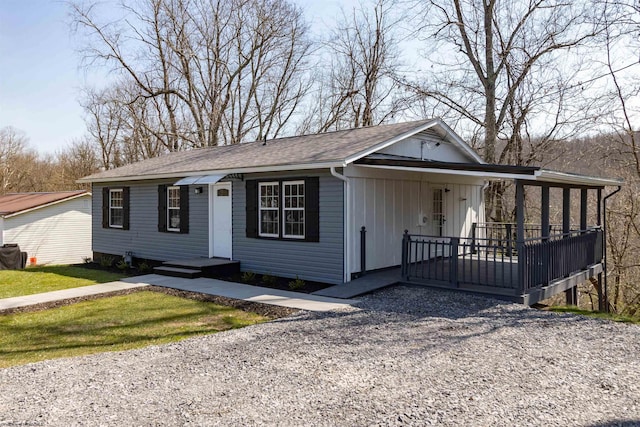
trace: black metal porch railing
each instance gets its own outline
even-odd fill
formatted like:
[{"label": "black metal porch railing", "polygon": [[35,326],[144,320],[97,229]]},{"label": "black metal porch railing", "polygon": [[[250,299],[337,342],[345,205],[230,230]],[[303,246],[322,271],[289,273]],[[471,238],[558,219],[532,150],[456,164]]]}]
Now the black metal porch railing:
[{"label": "black metal porch railing", "polygon": [[530,289],[542,286],[598,263],[602,260],[602,231],[598,229],[590,229],[563,234],[556,234],[544,238],[538,237],[526,239],[518,248],[512,239],[497,240],[490,238],[471,237],[467,238],[412,235],[405,231],[403,239],[401,272],[405,281],[425,281],[458,287],[463,285],[508,289],[523,293]]},{"label": "black metal porch railing", "polygon": [[601,229],[597,228],[589,230],[577,231],[565,234],[558,234],[545,239],[526,239],[520,254],[521,273],[522,277],[521,286],[524,291],[548,284],[554,280],[565,277],[585,269],[602,261],[603,255],[603,234]]},{"label": "black metal porch railing", "polygon": [[[472,223],[471,236],[472,240],[480,239],[484,239],[488,245],[496,245],[504,248],[510,253],[517,250],[516,245],[518,238],[516,231],[517,228],[515,223],[489,222],[491,223]],[[542,226],[539,224],[524,224],[524,239],[532,239],[542,237]],[[547,235],[554,235],[562,233],[562,224],[550,224]]]},{"label": "black metal porch railing", "polygon": [[476,238],[440,237],[421,235],[412,235],[405,233],[403,240],[403,250],[402,273],[405,280],[415,279],[454,285],[465,284],[505,288],[514,288],[517,283],[518,272],[515,252],[510,250],[506,240],[504,246],[488,239]]}]

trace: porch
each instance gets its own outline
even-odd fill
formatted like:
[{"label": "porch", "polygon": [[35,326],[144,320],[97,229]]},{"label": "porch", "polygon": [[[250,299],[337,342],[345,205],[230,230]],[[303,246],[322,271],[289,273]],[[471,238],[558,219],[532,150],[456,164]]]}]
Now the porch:
[{"label": "porch", "polygon": [[[606,263],[604,230],[607,198],[616,193],[604,194],[605,186],[620,186],[621,181],[545,170],[535,167],[441,162],[377,155],[358,160],[358,168],[387,173],[420,174],[428,182],[443,181],[442,190],[434,189],[431,195],[418,191],[418,224],[405,219],[404,234],[395,227],[381,227],[375,220],[390,217],[389,212],[373,215],[374,220],[357,217],[358,222],[363,227],[359,242],[354,245],[360,252],[360,272],[352,267],[351,272],[359,276],[368,269],[381,268],[380,247],[394,248],[401,257],[394,265],[401,265],[401,281],[405,283],[457,289],[487,294],[530,305],[564,291],[568,305],[577,303],[577,285],[591,279],[599,293],[601,310],[606,309],[607,293],[604,271]],[[459,182],[470,186],[472,178],[479,179],[487,186],[497,182],[510,181],[514,184],[515,198],[512,212],[516,215],[513,223],[488,223],[485,218],[484,189],[464,192],[455,187]],[[410,205],[412,198],[393,199],[387,196],[384,200],[386,207],[396,206],[404,211]],[[479,202],[473,196],[479,192]],[[557,225],[550,222],[556,217]]]},{"label": "porch", "polygon": [[[509,231],[516,224],[474,224],[474,230],[484,230],[483,236],[474,235],[468,238],[429,236],[405,233],[403,237],[401,274],[402,282],[463,290],[491,295],[516,302],[531,305],[558,293],[572,289],[578,284],[602,273],[603,245],[603,231],[598,227],[544,236],[530,236],[542,228],[538,226],[528,227],[530,237],[519,241]],[[494,233],[485,233],[488,229]]]}]

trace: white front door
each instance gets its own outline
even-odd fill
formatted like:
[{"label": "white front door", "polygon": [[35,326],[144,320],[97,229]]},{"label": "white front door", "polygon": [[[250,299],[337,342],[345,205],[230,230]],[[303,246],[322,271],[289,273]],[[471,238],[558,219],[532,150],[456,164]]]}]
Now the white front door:
[{"label": "white front door", "polygon": [[231,185],[230,181],[209,185],[209,192],[210,225],[209,230],[209,253],[210,257],[232,258],[232,208]]}]

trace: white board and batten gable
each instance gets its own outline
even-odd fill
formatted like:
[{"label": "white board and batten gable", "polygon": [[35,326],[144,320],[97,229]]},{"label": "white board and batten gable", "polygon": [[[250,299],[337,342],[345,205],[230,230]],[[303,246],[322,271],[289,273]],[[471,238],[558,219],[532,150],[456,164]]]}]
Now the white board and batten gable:
[{"label": "white board and batten gable", "polygon": [[442,136],[433,129],[427,129],[409,138],[397,142],[390,146],[378,151],[378,153],[411,158],[418,160],[427,160],[443,162],[464,163],[478,163],[478,159],[469,153],[470,152],[461,148],[461,146]]}]

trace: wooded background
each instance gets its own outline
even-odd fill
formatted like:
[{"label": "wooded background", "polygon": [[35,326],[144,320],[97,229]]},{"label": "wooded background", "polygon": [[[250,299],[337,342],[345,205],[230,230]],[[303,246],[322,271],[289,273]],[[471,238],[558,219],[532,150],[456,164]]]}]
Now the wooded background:
[{"label": "wooded background", "polygon": [[[633,1],[496,0],[405,1],[382,0],[363,2],[358,8],[345,10],[323,31],[313,33],[302,11],[294,2],[283,0],[141,0],[122,4],[105,15],[102,3],[70,3],[74,34],[82,44],[81,58],[87,69],[107,71],[110,77],[102,87],[85,87],[81,99],[87,126],[86,136],[53,155],[44,156],[29,147],[28,136],[11,126],[0,130],[0,192],[67,190],[82,187],[74,181],[80,177],[168,152],[439,116],[445,120],[491,163],[538,166],[625,179],[623,191],[610,200],[608,216],[609,273],[614,310],[634,315],[640,306],[640,147],[634,124],[638,116],[640,6]],[[509,182],[492,183],[487,194],[488,221],[513,222],[513,200]]]}]

